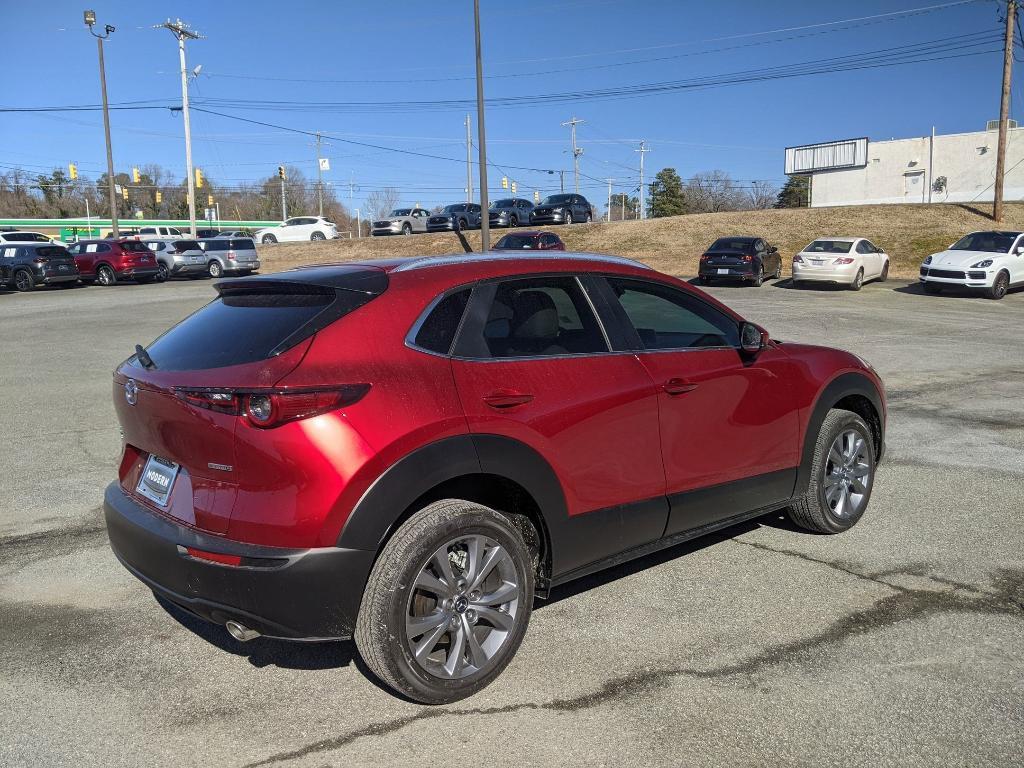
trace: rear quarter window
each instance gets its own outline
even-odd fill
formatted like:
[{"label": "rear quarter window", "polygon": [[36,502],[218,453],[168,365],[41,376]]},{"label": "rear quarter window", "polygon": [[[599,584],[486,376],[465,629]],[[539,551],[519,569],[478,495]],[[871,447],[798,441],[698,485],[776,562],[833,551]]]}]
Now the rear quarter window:
[{"label": "rear quarter window", "polygon": [[467,304],[471,291],[467,288],[448,295],[440,300],[429,313],[420,326],[413,340],[414,344],[420,348],[441,354],[448,354],[453,344]]}]

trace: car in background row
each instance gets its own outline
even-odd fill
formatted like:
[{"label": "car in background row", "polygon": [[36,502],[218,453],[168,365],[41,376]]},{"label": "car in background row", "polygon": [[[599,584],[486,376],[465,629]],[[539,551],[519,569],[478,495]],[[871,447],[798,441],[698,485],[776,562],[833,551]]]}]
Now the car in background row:
[{"label": "car in background row", "polygon": [[138,283],[147,283],[157,278],[160,272],[155,254],[141,241],[130,239],[118,240],[82,240],[68,247],[68,250],[74,258],[82,280],[86,282],[95,282],[104,286],[113,285],[122,280],[133,280]]},{"label": "car in background row", "polygon": [[491,205],[489,211],[489,226],[494,227],[516,227],[530,222],[530,216],[534,207],[531,201],[518,198],[498,199]]},{"label": "car in background row", "polygon": [[865,238],[853,237],[834,237],[816,239],[793,257],[792,270],[793,285],[805,282],[820,282],[844,284],[854,291],[859,291],[864,282],[876,279],[883,283],[888,277],[889,257],[884,251]]},{"label": "car in background row", "polygon": [[317,216],[307,216],[289,218],[278,226],[259,229],[253,234],[256,241],[266,244],[295,241],[319,241],[338,238],[336,225],[325,218]]},{"label": "car in background row", "polygon": [[531,224],[568,224],[576,222],[591,222],[593,218],[593,211],[591,205],[584,196],[575,193],[567,194],[563,193],[547,196],[531,212],[530,220]]},{"label": "car in background row", "polygon": [[254,238],[254,234],[247,230],[221,230],[214,236],[217,238]]},{"label": "car in background row", "polygon": [[441,213],[430,216],[427,222],[427,232],[455,231],[481,228],[482,210],[480,204],[470,203],[459,203],[446,206]]},{"label": "car in background row", "polygon": [[141,238],[149,240],[160,239],[179,239],[188,236],[188,231],[184,232],[177,228],[166,226],[146,226],[133,230],[121,230],[120,234],[124,238],[130,231],[133,236],[137,235]]},{"label": "car in background row", "polygon": [[371,236],[377,236],[392,235],[397,234],[410,235],[414,233],[423,233],[427,231],[427,222],[430,215],[428,210],[417,207],[415,208],[400,208],[392,210],[389,218],[373,221],[371,227]]},{"label": "car in background row", "polygon": [[54,245],[48,242],[28,242],[12,243],[0,243],[0,287],[9,286],[20,292],[28,292],[38,286],[55,284],[74,285],[79,282],[79,271],[72,255],[63,245]]},{"label": "car in background row", "polygon": [[142,241],[156,256],[159,270],[158,279],[162,281],[169,279],[173,276],[198,276],[207,274],[207,261],[204,251],[196,240],[180,240],[154,240]]},{"label": "car in background row", "polygon": [[565,245],[559,236],[551,232],[529,231],[505,234],[493,247],[492,250],[503,251],[530,250],[545,250],[566,251]]},{"label": "car in background row", "polygon": [[198,241],[198,245],[203,249],[205,255],[206,269],[210,277],[218,278],[228,273],[247,275],[259,269],[260,265],[254,241],[250,238],[227,239],[223,238],[213,238]]},{"label": "car in background row", "polygon": [[1017,231],[984,231],[970,233],[953,244],[945,251],[927,256],[920,269],[920,280],[926,293],[938,294],[946,287],[959,286],[983,292],[988,298],[998,300],[1003,298],[1011,287],[1024,284],[1024,233]]},{"label": "car in background row", "polygon": [[746,236],[722,237],[713,242],[700,258],[698,277],[700,284],[707,285],[715,279],[737,279],[760,287],[766,278],[780,280],[782,273],[782,262],[777,247],[770,245],[764,238]]},{"label": "car in background row", "polygon": [[61,241],[41,233],[30,231],[10,230],[0,231],[0,246],[10,243],[45,243],[53,245],[64,245]]}]

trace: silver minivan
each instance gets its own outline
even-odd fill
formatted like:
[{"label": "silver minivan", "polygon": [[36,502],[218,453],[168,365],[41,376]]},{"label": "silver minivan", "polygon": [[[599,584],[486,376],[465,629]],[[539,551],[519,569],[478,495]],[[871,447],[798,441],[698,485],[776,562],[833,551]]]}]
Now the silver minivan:
[{"label": "silver minivan", "polygon": [[209,275],[214,278],[218,278],[227,273],[249,274],[259,269],[260,264],[253,238],[212,238],[197,241],[204,251]]},{"label": "silver minivan", "polygon": [[158,280],[163,281],[173,276],[184,275],[192,276],[205,275],[207,271],[207,259],[197,240],[178,240],[146,240],[142,242],[156,255],[159,271]]}]

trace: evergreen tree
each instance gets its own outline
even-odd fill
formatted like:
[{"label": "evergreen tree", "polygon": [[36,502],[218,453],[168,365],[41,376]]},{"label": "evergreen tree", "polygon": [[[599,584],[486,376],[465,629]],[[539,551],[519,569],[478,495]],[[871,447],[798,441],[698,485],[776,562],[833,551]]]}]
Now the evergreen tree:
[{"label": "evergreen tree", "polygon": [[687,212],[687,207],[683,189],[682,180],[674,168],[663,168],[655,177],[649,188],[648,215],[653,218],[668,216],[680,215]]},{"label": "evergreen tree", "polygon": [[804,175],[790,175],[777,197],[774,208],[793,208],[809,206],[809,177]]}]

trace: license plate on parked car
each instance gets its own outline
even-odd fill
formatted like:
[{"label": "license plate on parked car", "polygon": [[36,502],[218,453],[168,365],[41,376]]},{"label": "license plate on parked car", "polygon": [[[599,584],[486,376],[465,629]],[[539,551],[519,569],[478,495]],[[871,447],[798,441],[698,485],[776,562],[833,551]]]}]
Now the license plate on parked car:
[{"label": "license plate on parked car", "polygon": [[138,493],[161,506],[166,506],[170,493],[179,470],[179,465],[156,455],[150,455],[144,467],[136,489]]},{"label": "license plate on parked car", "polygon": [[720,275],[728,275],[730,271],[729,269],[725,268],[719,268],[716,272]]},{"label": "license plate on parked car", "polygon": [[811,259],[811,263],[816,266],[820,266],[824,263],[823,260],[817,259]]}]

